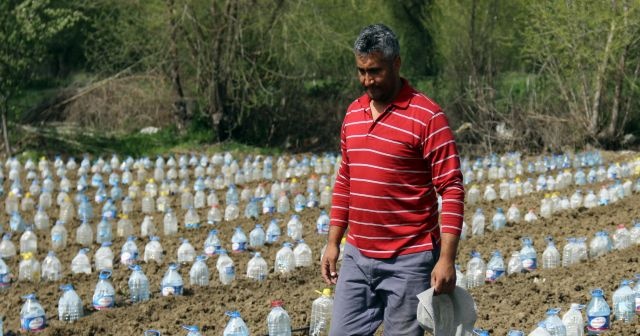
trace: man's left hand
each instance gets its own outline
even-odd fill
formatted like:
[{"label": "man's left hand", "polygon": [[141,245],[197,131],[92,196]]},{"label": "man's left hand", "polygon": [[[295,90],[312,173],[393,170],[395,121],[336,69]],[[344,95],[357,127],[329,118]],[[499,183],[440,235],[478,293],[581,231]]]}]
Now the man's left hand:
[{"label": "man's left hand", "polygon": [[436,263],[431,273],[431,285],[434,289],[434,294],[436,295],[444,293],[451,293],[454,291],[456,283],[456,273],[454,264],[443,260],[441,260]]}]

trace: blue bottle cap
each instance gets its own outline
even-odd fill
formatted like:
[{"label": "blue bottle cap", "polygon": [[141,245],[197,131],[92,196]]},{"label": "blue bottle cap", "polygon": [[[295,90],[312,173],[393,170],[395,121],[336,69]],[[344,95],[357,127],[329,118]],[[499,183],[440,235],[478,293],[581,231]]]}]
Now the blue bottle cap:
[{"label": "blue bottle cap", "polygon": [[194,325],[183,325],[182,328],[191,332],[199,332],[199,327]]}]

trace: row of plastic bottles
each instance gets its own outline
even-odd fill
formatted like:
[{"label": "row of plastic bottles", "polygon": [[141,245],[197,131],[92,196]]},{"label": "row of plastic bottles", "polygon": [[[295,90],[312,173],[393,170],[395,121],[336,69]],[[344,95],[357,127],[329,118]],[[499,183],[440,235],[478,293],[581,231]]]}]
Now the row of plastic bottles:
[{"label": "row of plastic bottles", "polygon": [[604,231],[597,232],[587,247],[586,238],[569,237],[560,254],[551,237],[546,237],[547,246],[542,255],[542,264],[539,265],[537,253],[530,238],[522,237],[522,250],[513,253],[506,264],[500,251],[494,251],[488,263],[483,261],[479,252],[475,251],[471,252],[471,259],[467,262],[466,274],[463,275],[458,266],[458,285],[468,288],[477,287],[486,282],[493,282],[505,274],[509,274],[534,271],[540,266],[544,269],[569,266],[589,258],[595,258],[603,255],[614,249],[618,250],[627,248],[633,245],[640,245],[640,223],[636,223],[630,232],[624,225],[619,225],[613,235],[613,239]]}]

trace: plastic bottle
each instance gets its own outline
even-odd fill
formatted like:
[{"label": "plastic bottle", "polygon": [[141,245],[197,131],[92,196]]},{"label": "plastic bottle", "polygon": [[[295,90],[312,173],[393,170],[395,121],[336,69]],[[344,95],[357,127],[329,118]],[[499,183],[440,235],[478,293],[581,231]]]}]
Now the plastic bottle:
[{"label": "plastic bottle", "polygon": [[313,261],[312,252],[311,248],[302,240],[298,240],[298,244],[293,251],[294,254],[295,264],[296,267],[308,267],[312,266]]},{"label": "plastic bottle", "polygon": [[132,222],[126,214],[121,214],[116,226],[116,233],[118,237],[127,237],[133,235],[134,233],[133,223]]},{"label": "plastic bottle", "polygon": [[535,249],[533,248],[531,239],[528,237],[522,237],[522,243],[523,247],[520,251],[520,255],[522,262],[523,270],[529,272],[533,271],[537,269],[537,255]]},{"label": "plastic bottle", "polygon": [[235,268],[234,262],[228,255],[225,249],[220,249],[218,259],[216,263],[216,268],[219,273],[219,278],[222,284],[227,285],[231,283],[235,278],[236,273]]},{"label": "plastic bottle", "polygon": [[96,252],[94,256],[96,270],[100,271],[107,270],[111,271],[113,268],[114,253],[111,249],[112,243],[108,241],[101,244],[101,246]]},{"label": "plastic bottle", "polygon": [[213,256],[218,253],[218,252],[221,248],[221,244],[220,240],[217,235],[218,231],[214,229],[215,230],[210,230],[208,235],[204,243],[204,251],[207,256]]},{"label": "plastic bottle", "polygon": [[35,294],[30,294],[22,297],[27,301],[23,305],[20,312],[20,321],[21,329],[26,332],[35,332],[40,331],[45,329],[46,325],[46,317],[44,309],[38,301]]},{"label": "plastic bottle", "polygon": [[543,261],[542,268],[546,269],[550,268],[554,268],[560,266],[561,261],[559,252],[556,248],[554,243],[551,237],[547,237],[547,247],[543,253],[542,257]]},{"label": "plastic bottle", "polygon": [[274,266],[276,272],[284,274],[288,274],[295,269],[295,259],[294,254],[292,248],[291,250],[292,245],[291,243],[285,242],[280,250],[276,253]]},{"label": "plastic bottle", "polygon": [[266,231],[266,238],[265,243],[270,244],[276,244],[280,238],[281,232],[280,228],[277,223],[277,219],[271,219]]},{"label": "plastic bottle", "polygon": [[231,240],[232,242],[232,250],[234,253],[238,253],[243,252],[247,250],[247,237],[246,235],[240,226],[239,226],[237,227],[236,227],[233,235]]},{"label": "plastic bottle", "polygon": [[547,330],[546,331],[546,326],[544,322],[539,322],[537,325],[537,326],[532,332],[527,335],[529,336],[551,336]]},{"label": "plastic bottle", "polygon": [[317,220],[316,221],[316,229],[318,233],[324,235],[328,234],[329,230],[330,223],[330,219],[326,211],[322,210]]},{"label": "plastic bottle", "polygon": [[64,249],[67,245],[67,241],[68,235],[67,231],[64,225],[64,222],[59,220],[54,226],[51,231],[51,246],[52,250],[57,251]]},{"label": "plastic bottle", "polygon": [[492,256],[487,265],[486,268],[485,282],[489,283],[494,282],[505,273],[505,266],[504,261],[500,252],[496,250],[492,254]]},{"label": "plastic bottle", "polygon": [[77,243],[82,246],[91,246],[93,242],[93,231],[91,227],[86,220],[83,220],[81,224],[76,230],[76,243]]},{"label": "plastic bottle", "polygon": [[635,306],[636,294],[630,286],[629,280],[622,280],[619,288],[614,292],[613,297],[613,314],[616,321],[622,321],[626,323],[632,322],[635,316]]},{"label": "plastic bottle", "polygon": [[132,270],[132,272],[128,281],[128,286],[130,295],[130,299],[132,303],[148,301],[150,297],[149,285],[149,281],[147,277],[144,273],[140,265],[132,265],[128,268]]},{"label": "plastic bottle", "polygon": [[21,236],[20,239],[20,253],[26,253],[30,252],[35,254],[37,251],[37,237],[30,227],[28,227]]},{"label": "plastic bottle", "polygon": [[287,234],[292,240],[296,241],[302,239],[302,223],[298,215],[294,214],[291,218],[287,224]]},{"label": "plastic bottle", "polygon": [[40,279],[41,273],[41,269],[39,261],[35,259],[31,251],[26,253],[22,253],[21,255],[23,259],[19,264],[19,268],[18,281],[25,281],[37,283]]},{"label": "plastic bottle", "polygon": [[309,335],[314,336],[323,336],[329,334],[333,304],[333,299],[331,296],[331,288],[325,288],[322,292],[320,297],[314,300],[312,304],[310,323]]},{"label": "plastic bottle", "polygon": [[163,220],[163,231],[165,236],[175,235],[178,231],[178,224],[177,219],[173,211],[169,206],[166,210]]},{"label": "plastic bottle", "polygon": [[4,259],[9,259],[17,255],[16,248],[12,241],[11,240],[11,234],[9,233],[5,233],[7,234],[4,234],[1,242],[0,243],[0,257]]},{"label": "plastic bottle", "polygon": [[264,246],[266,238],[266,234],[261,224],[256,224],[254,229],[250,232],[249,237],[249,246],[253,248],[256,248]]},{"label": "plastic bottle", "polygon": [[512,204],[508,210],[507,213],[506,217],[508,222],[513,223],[519,223],[521,219],[521,216],[520,211],[516,206],[515,204]]},{"label": "plastic bottle", "polygon": [[289,315],[283,307],[283,301],[279,300],[274,300],[270,303],[272,308],[270,312],[267,317],[267,328],[269,336],[291,336],[291,321]]},{"label": "plastic bottle", "polygon": [[153,236],[157,234],[157,229],[156,227],[152,216],[144,216],[140,229],[141,235],[141,237]]},{"label": "plastic bottle", "polygon": [[613,248],[617,250],[625,249],[631,246],[631,235],[629,231],[624,224],[619,224],[613,236]]},{"label": "plastic bottle", "polygon": [[61,272],[62,274],[62,265],[59,259],[58,259],[53,251],[49,251],[47,257],[43,260],[42,265],[41,278],[45,281],[59,281],[62,277]]},{"label": "plastic bottle", "polygon": [[178,263],[183,264],[183,265],[189,263],[193,262],[195,260],[196,252],[194,246],[189,243],[188,239],[181,238],[182,243],[181,244],[178,249],[177,254],[177,259]]},{"label": "plastic bottle", "polygon": [[161,282],[161,290],[162,296],[179,296],[183,294],[183,281],[181,276],[178,270],[178,265],[174,263],[170,263],[168,266],[168,269],[163,278]]},{"label": "plastic bottle", "polygon": [[537,221],[537,215],[535,214],[533,209],[529,209],[529,210],[526,215],[525,213],[524,220],[527,223],[531,223]]},{"label": "plastic bottle", "polygon": [[268,274],[268,268],[266,260],[263,258],[259,252],[255,252],[254,256],[250,259],[247,265],[247,270],[246,277],[252,279],[259,281],[264,281]]},{"label": "plastic bottle", "polygon": [[115,294],[115,290],[109,279],[111,276],[111,271],[101,271],[99,275],[99,280],[97,284],[93,295],[92,302],[94,309],[99,310],[106,310],[115,307],[115,302],[116,298]]},{"label": "plastic bottle", "polygon": [[480,253],[474,250],[471,254],[471,258],[467,265],[467,271],[466,275],[467,283],[467,287],[471,288],[479,286],[483,284],[486,276],[486,269],[485,264],[481,257]]},{"label": "plastic bottle", "polygon": [[78,251],[76,256],[72,259],[71,266],[72,273],[75,274],[83,273],[86,274],[91,274],[91,263],[89,257],[87,256],[88,248],[83,248]]},{"label": "plastic bottle", "polygon": [[523,271],[522,262],[520,257],[520,253],[518,251],[514,252],[513,252],[508,262],[507,273],[509,274],[513,274],[520,273]]},{"label": "plastic bottle", "polygon": [[210,225],[214,225],[221,222],[223,217],[218,204],[212,204],[208,212],[207,213],[207,223]]},{"label": "plastic bottle", "polygon": [[126,242],[123,244],[120,255],[120,263],[127,265],[132,265],[137,261],[139,252],[136,243],[135,245],[136,236],[129,236]]},{"label": "plastic bottle", "polygon": [[577,303],[572,303],[570,309],[562,316],[562,321],[566,328],[566,336],[584,336],[584,320],[581,311],[585,306]]},{"label": "plastic bottle", "polygon": [[155,236],[151,236],[149,242],[145,245],[144,256],[143,260],[147,263],[153,261],[158,264],[162,264],[163,258],[163,248],[160,242],[159,237]]},{"label": "plastic bottle", "polygon": [[472,218],[472,235],[475,236],[483,236],[484,234],[485,222],[485,217],[481,208],[477,208]]},{"label": "plastic bottle", "polygon": [[81,318],[84,314],[84,310],[82,300],[76,292],[71,284],[67,284],[60,287],[63,292],[59,300],[58,305],[58,316],[60,321],[69,322],[74,322]]},{"label": "plastic bottle", "polygon": [[10,271],[8,267],[2,258],[0,258],[0,292],[6,291],[11,284],[12,276]]},{"label": "plastic bottle", "polygon": [[610,314],[611,312],[609,306],[605,300],[603,290],[599,289],[591,290],[592,298],[587,307],[586,313],[587,317],[587,335],[596,335],[604,333],[610,329]]},{"label": "plastic bottle", "polygon": [[105,242],[112,241],[113,239],[112,225],[110,221],[105,217],[104,216],[98,224],[96,230],[96,243],[101,244]]},{"label": "plastic bottle", "polygon": [[223,332],[223,336],[249,336],[250,332],[246,324],[241,317],[240,312],[234,311],[225,313],[231,317],[225,328]]},{"label": "plastic bottle", "polygon": [[502,208],[498,207],[492,219],[492,227],[494,231],[497,231],[504,228],[506,225],[506,216],[505,216]]},{"label": "plastic bottle", "polygon": [[193,286],[208,286],[209,284],[210,273],[208,267],[206,263],[207,255],[198,255],[196,259],[191,268],[189,273],[190,279],[190,284]]},{"label": "plastic bottle", "polygon": [[594,237],[591,241],[589,245],[589,257],[593,258],[601,256],[609,252],[609,247],[608,249],[609,243],[608,234],[604,231],[597,231]]},{"label": "plastic bottle", "polygon": [[558,314],[560,310],[559,308],[551,308],[546,311],[547,317],[544,322],[545,322],[545,327],[551,336],[566,336],[566,328],[562,321],[559,317]]}]

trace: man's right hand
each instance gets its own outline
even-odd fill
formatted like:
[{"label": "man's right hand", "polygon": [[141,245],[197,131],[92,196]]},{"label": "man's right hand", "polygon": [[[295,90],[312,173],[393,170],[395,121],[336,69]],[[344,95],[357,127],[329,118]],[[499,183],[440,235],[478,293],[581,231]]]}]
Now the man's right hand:
[{"label": "man's right hand", "polygon": [[336,265],[340,252],[339,245],[329,244],[327,246],[321,262],[321,270],[322,276],[325,282],[329,285],[333,284],[334,286],[337,282],[338,274],[336,270]]}]

